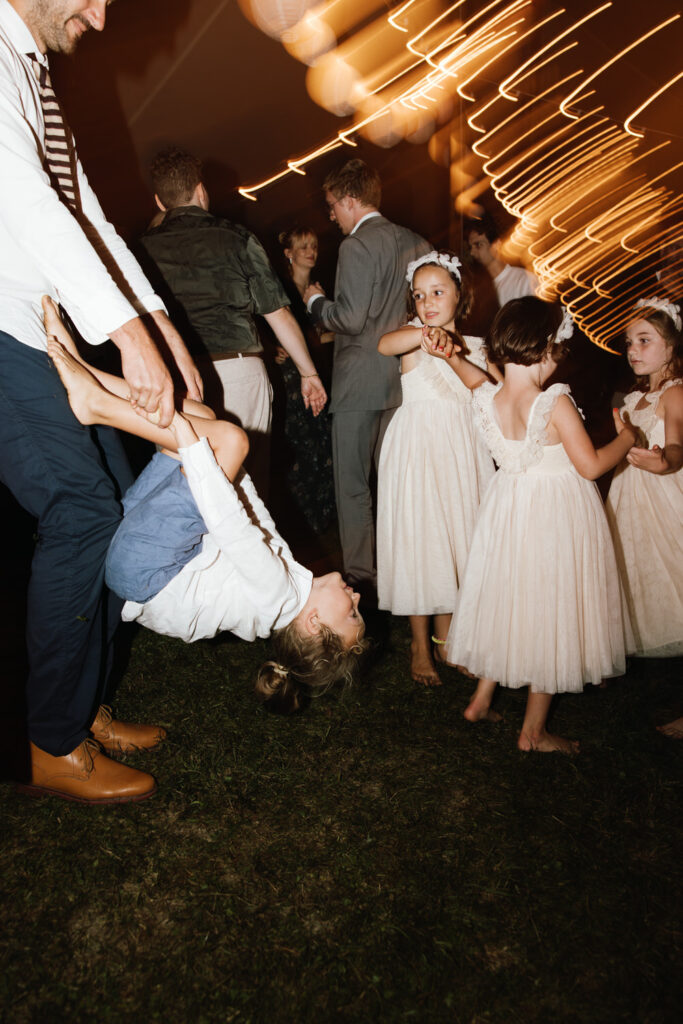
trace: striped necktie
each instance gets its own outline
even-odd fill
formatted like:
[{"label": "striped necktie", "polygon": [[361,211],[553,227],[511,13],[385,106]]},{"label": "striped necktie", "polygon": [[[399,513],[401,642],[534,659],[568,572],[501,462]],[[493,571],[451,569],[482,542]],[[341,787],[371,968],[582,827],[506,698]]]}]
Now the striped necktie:
[{"label": "striped necktie", "polygon": [[38,84],[45,125],[45,165],[53,186],[59,195],[74,212],[79,208],[75,150],[71,133],[65,122],[57,99],[53,89],[47,66],[39,62],[34,54],[29,54]]}]

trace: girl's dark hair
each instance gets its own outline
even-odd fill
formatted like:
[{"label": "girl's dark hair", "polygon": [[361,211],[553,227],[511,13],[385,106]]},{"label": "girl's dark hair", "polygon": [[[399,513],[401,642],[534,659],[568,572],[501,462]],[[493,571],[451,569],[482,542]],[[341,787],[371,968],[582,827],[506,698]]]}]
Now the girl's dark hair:
[{"label": "girl's dark hair", "polygon": [[[656,307],[637,307],[634,319],[641,319],[651,324],[664,340],[672,349],[671,357],[666,366],[662,382],[673,379],[683,379],[683,334],[677,330],[673,319],[663,310]],[[644,384],[648,382],[648,376],[636,376],[635,382],[630,390],[642,390]]]},{"label": "girl's dark hair", "polygon": [[[524,296],[509,301],[498,311],[486,339],[486,348],[489,361],[501,368],[508,363],[530,366],[540,362],[548,350],[563,319],[563,312],[558,304],[546,302],[533,296]],[[554,346],[552,356],[558,362],[566,352],[565,343],[559,343]]]},{"label": "girl's dark hair", "polygon": [[279,233],[278,240],[283,249],[291,248],[293,243],[297,239],[301,239],[310,236],[314,237],[317,242],[317,232],[311,227],[295,225],[289,229]]},{"label": "girl's dark hair", "polygon": [[255,686],[256,695],[269,709],[282,714],[289,714],[300,709],[305,692],[315,689],[323,692],[338,681],[351,682],[357,670],[360,657],[369,645],[369,640],[358,639],[350,648],[346,646],[339,635],[322,623],[318,633],[312,635],[302,633],[294,621],[287,626],[273,633],[275,660],[264,663],[259,670]]},{"label": "girl's dark hair", "polygon": [[[473,291],[469,272],[464,267],[460,266],[461,279],[454,273],[448,270],[435,261],[422,263],[413,274],[413,281],[416,274],[425,267],[438,267],[444,270],[457,286],[459,296],[454,318],[456,322],[466,316],[470,312],[473,302]],[[412,282],[408,284],[407,305],[408,313],[410,320],[417,315],[413,294]],[[445,255],[454,256],[455,254],[447,250],[441,250]]]}]

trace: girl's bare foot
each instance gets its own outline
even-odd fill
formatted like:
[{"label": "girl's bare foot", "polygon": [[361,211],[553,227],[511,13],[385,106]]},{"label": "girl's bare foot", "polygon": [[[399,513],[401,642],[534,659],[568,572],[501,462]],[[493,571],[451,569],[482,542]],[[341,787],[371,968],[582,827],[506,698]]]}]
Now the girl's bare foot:
[{"label": "girl's bare foot", "polygon": [[468,706],[464,712],[464,718],[473,723],[483,721],[496,722],[501,721],[501,715],[491,710],[491,705],[497,686],[497,681],[482,676],[478,681],[477,688],[471,698]]},{"label": "girl's bare foot", "polygon": [[473,723],[484,721],[493,722],[501,722],[502,716],[497,712],[492,710],[488,704],[478,700],[475,695],[463,713],[466,720]]},{"label": "girl's bare foot", "polygon": [[106,394],[98,382],[79,360],[72,356],[56,338],[48,336],[47,345],[48,354],[58,372],[68,394],[69,403],[76,418],[82,425],[90,425],[98,422],[98,398]]},{"label": "girl's bare foot", "polygon": [[437,687],[443,684],[437,672],[430,653],[421,648],[418,648],[411,642],[411,676],[414,682],[427,687]]},{"label": "girl's bare foot", "polygon": [[445,664],[448,664],[444,656],[443,651],[445,640],[439,639],[435,636],[432,636],[432,653],[434,662]]},{"label": "girl's bare foot", "polygon": [[574,741],[550,734],[546,730],[533,736],[529,733],[521,732],[518,741],[518,749],[527,752],[559,752],[571,755],[579,753],[579,741]]},{"label": "girl's bare foot", "polygon": [[74,341],[61,319],[57,307],[51,297],[44,295],[41,301],[43,312],[43,319],[47,335],[55,337],[64,347],[77,361],[82,362]]},{"label": "girl's bare foot", "polygon": [[657,727],[658,731],[669,738],[676,739],[683,739],[683,716],[666,724]]},{"label": "girl's bare foot", "polygon": [[470,679],[477,679],[477,676],[471,672],[465,667],[460,665],[456,665],[455,667],[458,672],[466,677]]}]

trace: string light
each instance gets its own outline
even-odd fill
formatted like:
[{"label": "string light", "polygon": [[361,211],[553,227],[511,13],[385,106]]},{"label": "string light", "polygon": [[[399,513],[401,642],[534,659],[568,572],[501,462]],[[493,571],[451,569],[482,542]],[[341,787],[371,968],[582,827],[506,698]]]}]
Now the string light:
[{"label": "string light", "polygon": [[[628,54],[680,19],[679,13],[648,28],[596,69],[572,67],[579,43],[578,32],[588,21],[618,14],[612,2],[602,3],[553,33],[528,56],[522,49],[527,40],[568,14],[562,6],[537,20],[531,0],[490,0],[461,21],[464,0],[437,11],[438,0],[409,0],[382,17],[368,18],[382,6],[372,2],[359,12],[358,0],[337,0],[316,5],[305,17],[326,28],[319,36],[344,40],[313,65],[318,81],[339,61],[350,69],[346,91],[337,83],[337,105],[352,110],[351,121],[332,138],[259,183],[238,189],[249,200],[292,173],[305,174],[308,163],[344,146],[354,146],[360,133],[385,146],[402,137],[427,141],[442,117],[451,115],[455,99],[471,108],[460,121],[472,131],[471,161],[481,160],[482,175],[466,164],[462,147],[438,146],[435,153],[460,151],[459,162],[451,165],[453,181],[462,189],[454,202],[459,213],[477,212],[476,201],[489,187],[508,212],[519,220],[505,245],[517,254],[527,253],[547,298],[560,297],[591,341],[609,350],[637,296],[643,260],[662,268],[664,246],[680,246],[663,269],[662,288],[675,288],[683,259],[680,220],[683,203],[670,184],[683,162],[661,168],[661,156],[669,140],[648,143],[648,130],[633,122],[683,78],[683,71],[657,87],[622,121],[614,118],[601,99],[599,78]],[[352,30],[359,16],[363,22],[361,34]]]}]

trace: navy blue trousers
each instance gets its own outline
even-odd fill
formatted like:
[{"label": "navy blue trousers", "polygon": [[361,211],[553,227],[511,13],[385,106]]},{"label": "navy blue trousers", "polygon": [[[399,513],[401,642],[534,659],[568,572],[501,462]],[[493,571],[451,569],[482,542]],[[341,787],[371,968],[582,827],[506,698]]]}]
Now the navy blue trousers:
[{"label": "navy blue trousers", "polygon": [[121,519],[121,497],[133,479],[120,439],[112,428],[81,426],[72,414],[62,382],[45,352],[35,350],[0,330],[0,477],[23,507],[37,519],[37,540],[28,592],[27,633],[29,668],[26,696],[29,738],[40,748],[57,757],[70,753],[88,734],[88,730],[101,699],[111,665],[112,639],[119,621],[122,602],[104,587],[104,566],[109,543]]}]

